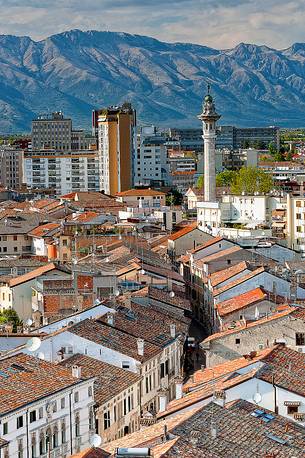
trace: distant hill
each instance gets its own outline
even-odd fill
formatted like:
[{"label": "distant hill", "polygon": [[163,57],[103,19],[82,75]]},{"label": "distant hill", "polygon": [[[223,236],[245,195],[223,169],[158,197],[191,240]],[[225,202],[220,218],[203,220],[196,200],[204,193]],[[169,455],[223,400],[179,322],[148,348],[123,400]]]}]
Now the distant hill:
[{"label": "distant hill", "polygon": [[91,109],[130,100],[137,109],[140,121],[173,127],[199,125],[196,116],[201,111],[201,101],[206,90],[207,80],[211,83],[218,110],[222,115],[222,124],[234,123],[241,126],[264,125],[305,126],[305,43],[297,43],[287,49],[280,51],[263,46],[240,44],[233,49],[219,50],[193,44],[165,43],[152,38],[124,33],[71,30],[36,42],[27,37],[0,35],[0,132],[28,131],[33,117],[39,113],[62,110],[67,115],[73,117],[76,126],[90,127]]}]

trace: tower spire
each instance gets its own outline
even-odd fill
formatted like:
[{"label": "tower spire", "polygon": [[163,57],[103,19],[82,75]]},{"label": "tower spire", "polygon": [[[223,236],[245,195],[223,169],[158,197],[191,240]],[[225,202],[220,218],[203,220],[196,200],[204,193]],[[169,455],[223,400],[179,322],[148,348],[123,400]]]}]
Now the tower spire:
[{"label": "tower spire", "polygon": [[216,122],[222,117],[217,113],[212,95],[210,93],[210,84],[207,85],[207,94],[204,99],[202,113],[197,117],[202,121],[203,125],[204,153],[204,200],[208,202],[216,202],[216,183],[215,160],[216,136]]}]

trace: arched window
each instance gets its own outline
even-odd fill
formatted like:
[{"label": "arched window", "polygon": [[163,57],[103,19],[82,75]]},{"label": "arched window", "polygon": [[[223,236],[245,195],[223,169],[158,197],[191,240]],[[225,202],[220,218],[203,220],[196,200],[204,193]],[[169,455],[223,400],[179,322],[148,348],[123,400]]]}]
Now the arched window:
[{"label": "arched window", "polygon": [[36,442],[36,436],[37,435],[33,434],[31,440],[31,454],[32,458],[36,458],[37,457]]},{"label": "arched window", "polygon": [[48,428],[46,432],[46,451],[52,450],[52,432],[50,428]]},{"label": "arched window", "polygon": [[78,437],[80,436],[80,419],[78,413],[75,417],[75,436]]},{"label": "arched window", "polygon": [[39,438],[39,454],[42,455],[46,453],[46,443],[45,436],[43,432],[41,432]]},{"label": "arched window", "polygon": [[23,458],[23,442],[21,438],[19,441],[18,439],[18,458]]},{"label": "arched window", "polygon": [[58,447],[58,429],[57,425],[55,425],[53,430],[52,441],[52,448],[54,448]]},{"label": "arched window", "polygon": [[65,422],[62,422],[61,429],[61,440],[62,444],[66,443],[66,427]]}]

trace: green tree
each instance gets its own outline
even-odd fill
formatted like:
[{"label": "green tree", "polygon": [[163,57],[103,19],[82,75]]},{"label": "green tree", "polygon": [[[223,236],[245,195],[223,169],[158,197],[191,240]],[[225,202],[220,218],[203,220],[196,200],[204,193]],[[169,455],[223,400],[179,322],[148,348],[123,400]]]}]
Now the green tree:
[{"label": "green tree", "polygon": [[202,188],[204,187],[204,177],[202,174],[197,180],[196,187],[201,189]]},{"label": "green tree", "polygon": [[232,170],[224,170],[224,171],[217,174],[216,179],[216,186],[220,187],[221,186],[231,186],[234,181],[236,177],[237,172]]},{"label": "green tree", "polygon": [[271,191],[272,188],[274,187],[272,177],[268,174],[261,170],[255,167],[251,166],[252,167],[242,167],[236,175],[231,187],[231,193],[239,195],[243,193],[250,195],[252,195],[255,193],[265,194]]},{"label": "green tree", "polygon": [[22,321],[19,317],[15,310],[11,309],[5,309],[1,312],[0,313],[0,323],[2,324],[9,323],[13,324],[13,331],[16,332],[17,330],[17,326],[21,326],[22,325]]},{"label": "green tree", "polygon": [[271,142],[268,147],[270,154],[275,155],[277,153],[277,149],[274,142]]},{"label": "green tree", "polygon": [[181,205],[183,200],[183,195],[176,189],[171,189],[171,190],[166,196],[166,205],[168,206],[177,205]]}]

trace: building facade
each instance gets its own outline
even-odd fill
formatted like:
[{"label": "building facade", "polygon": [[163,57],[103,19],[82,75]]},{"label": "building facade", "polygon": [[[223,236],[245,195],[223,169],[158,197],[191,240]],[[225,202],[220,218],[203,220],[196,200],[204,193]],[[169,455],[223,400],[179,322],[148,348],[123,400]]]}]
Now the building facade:
[{"label": "building facade", "polygon": [[8,189],[17,189],[21,188],[23,181],[23,151],[7,146],[0,146],[0,180],[2,186]]},{"label": "building facade", "polygon": [[36,119],[32,121],[32,150],[38,150],[48,148],[56,149],[58,151],[71,151],[72,120],[68,118],[64,118],[63,112],[53,112],[55,113],[40,116]]},{"label": "building facade", "polygon": [[99,111],[98,120],[98,145],[100,188],[107,194],[115,195],[116,193],[130,189],[133,181],[135,162],[135,146],[136,138],[135,134],[136,120],[136,111],[127,103],[119,107],[110,107]]}]

